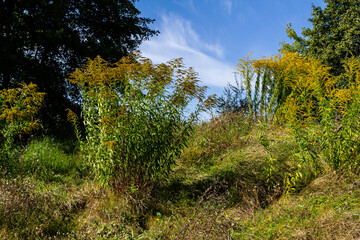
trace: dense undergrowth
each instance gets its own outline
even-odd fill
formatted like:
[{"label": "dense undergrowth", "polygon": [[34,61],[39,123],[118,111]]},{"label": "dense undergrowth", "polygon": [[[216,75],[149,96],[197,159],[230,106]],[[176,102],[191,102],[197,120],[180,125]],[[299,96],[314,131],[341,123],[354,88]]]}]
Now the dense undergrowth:
[{"label": "dense undergrowth", "polygon": [[34,140],[21,152],[19,166],[22,170],[18,176],[3,177],[0,183],[1,198],[0,205],[0,235],[2,239],[212,239],[358,239],[360,233],[357,227],[359,223],[360,196],[359,177],[350,173],[340,174],[330,171],[316,178],[311,169],[301,169],[302,177],[295,185],[288,186],[287,179],[299,171],[297,161],[293,156],[299,152],[296,142],[291,136],[288,129],[274,125],[257,123],[241,114],[229,114],[198,124],[188,146],[177,160],[172,172],[167,179],[156,184],[146,191],[136,188],[120,194],[95,183],[85,162],[81,161],[76,143],[62,142],[47,137]]},{"label": "dense undergrowth", "polygon": [[[205,87],[200,87],[196,75],[191,68],[185,68],[180,58],[165,64],[153,65],[151,61],[136,54],[128,57],[111,66],[99,58],[90,61],[71,76],[71,81],[79,86],[83,99],[81,118],[69,109],[68,116],[74,127],[76,138],[62,139],[41,134],[41,125],[36,116],[45,95],[36,91],[36,86],[31,84],[15,89],[1,91],[0,140],[0,237],[4,239],[262,239],[358,239],[360,219],[359,143],[360,61],[354,57],[343,63],[345,72],[338,76],[331,75],[327,66],[312,58],[293,53],[284,52],[268,59],[253,60],[249,57],[239,60],[238,69],[245,87],[233,87],[234,95],[230,91],[220,102],[220,113],[204,123],[196,120],[200,111],[210,108],[216,103],[214,97],[205,97]],[[188,113],[187,106],[193,99],[198,101],[195,111]],[[337,88],[339,81],[349,84],[347,88]],[[255,91],[251,92],[253,79],[255,79]]]}]

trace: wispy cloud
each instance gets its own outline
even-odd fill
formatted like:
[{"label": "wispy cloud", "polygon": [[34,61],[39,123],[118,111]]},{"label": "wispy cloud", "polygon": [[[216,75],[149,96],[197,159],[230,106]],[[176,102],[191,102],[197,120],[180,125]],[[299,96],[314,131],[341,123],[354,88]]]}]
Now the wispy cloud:
[{"label": "wispy cloud", "polygon": [[164,14],[161,19],[160,24],[160,35],[145,42],[140,46],[140,50],[143,52],[144,56],[148,57],[155,63],[165,62],[175,58],[182,57],[187,66],[193,67],[199,74],[199,78],[207,85],[224,87],[229,82],[233,82],[234,78],[233,74],[234,70],[234,66],[224,62],[224,48],[218,43],[210,43],[201,38],[197,32],[193,29],[191,21],[182,18],[174,14]]},{"label": "wispy cloud", "polygon": [[228,15],[229,14],[230,16],[232,9],[232,0],[222,0],[221,2],[224,8]]},{"label": "wispy cloud", "polygon": [[194,12],[198,12],[196,10],[195,4],[194,6],[194,1],[192,0],[174,0],[174,4],[175,3],[180,6],[185,8],[190,9]]}]

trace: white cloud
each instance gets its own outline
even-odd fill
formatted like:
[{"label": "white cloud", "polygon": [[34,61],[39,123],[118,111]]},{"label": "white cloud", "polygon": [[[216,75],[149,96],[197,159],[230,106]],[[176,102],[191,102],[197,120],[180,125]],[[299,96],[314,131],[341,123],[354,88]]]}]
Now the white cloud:
[{"label": "white cloud", "polygon": [[195,69],[199,74],[199,78],[203,81],[205,85],[209,85],[223,87],[229,82],[234,82],[234,78],[233,73],[235,69],[233,65],[225,63],[224,59],[224,49],[219,43],[210,43],[203,40],[193,29],[191,22],[173,14],[167,14],[162,16],[160,23],[160,32],[159,36],[153,38],[143,43],[140,48],[144,56],[149,58],[155,63],[165,62],[175,58],[182,57],[186,65]]}]

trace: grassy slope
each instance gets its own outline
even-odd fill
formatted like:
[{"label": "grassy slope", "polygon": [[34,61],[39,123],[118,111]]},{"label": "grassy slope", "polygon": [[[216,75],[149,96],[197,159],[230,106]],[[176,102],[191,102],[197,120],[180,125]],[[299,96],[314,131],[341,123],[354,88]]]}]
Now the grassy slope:
[{"label": "grassy slope", "polygon": [[359,239],[360,235],[360,188],[353,185],[354,178],[349,176],[339,176],[335,174],[327,174],[316,179],[298,194],[282,198],[274,203],[266,209],[257,212],[254,216],[243,219],[239,221],[238,229],[235,235],[234,239]]},{"label": "grassy slope", "polygon": [[303,178],[290,194],[283,194],[287,189],[283,181],[297,169],[297,162],[292,156],[296,149],[296,145],[284,129],[277,127],[251,123],[239,116],[233,115],[215,119],[208,123],[199,125],[194,135],[171,176],[147,191],[132,190],[125,194],[120,195],[95,185],[92,181],[87,169],[76,153],[67,148],[68,144],[63,144],[47,138],[32,143],[22,155],[20,177],[13,179],[4,176],[0,182],[0,238],[5,239],[46,239],[50,237],[69,239],[356,239],[360,237],[360,187],[353,183],[360,180],[358,175],[327,173],[316,178],[306,168],[303,172]]}]

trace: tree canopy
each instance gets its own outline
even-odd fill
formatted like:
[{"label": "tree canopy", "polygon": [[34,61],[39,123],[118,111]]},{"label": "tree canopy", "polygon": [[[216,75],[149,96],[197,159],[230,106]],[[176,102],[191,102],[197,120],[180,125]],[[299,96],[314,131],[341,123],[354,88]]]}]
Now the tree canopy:
[{"label": "tree canopy", "polygon": [[110,62],[114,62],[138,47],[141,42],[158,33],[147,26],[155,20],[139,16],[140,12],[135,6],[136,0],[15,0],[2,0],[0,4],[0,89],[17,87],[20,82],[33,82],[39,86],[39,90],[47,93],[45,101],[44,118],[53,120],[61,118],[58,114],[66,116],[65,109],[79,97],[78,90],[66,83],[66,76],[86,61],[86,58],[93,58],[98,55]]},{"label": "tree canopy", "polygon": [[294,44],[283,44],[283,48],[290,51],[294,51],[306,54],[310,54],[325,63],[332,67],[332,73],[337,75],[343,72],[342,62],[353,54],[355,56],[360,56],[360,0],[324,0],[327,5],[324,9],[313,5],[312,17],[308,20],[313,24],[312,28],[303,28],[302,35],[304,36],[298,36],[291,26],[291,25],[288,26],[287,31],[289,37],[294,40]]}]

